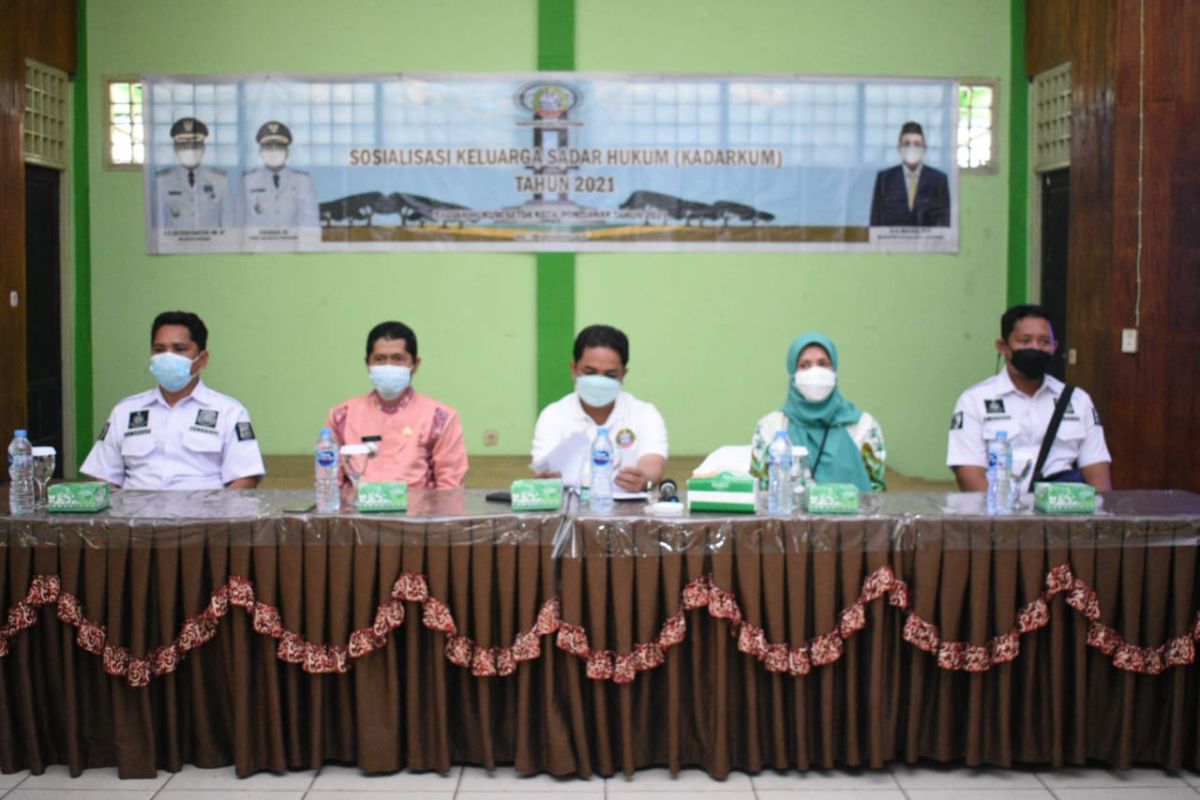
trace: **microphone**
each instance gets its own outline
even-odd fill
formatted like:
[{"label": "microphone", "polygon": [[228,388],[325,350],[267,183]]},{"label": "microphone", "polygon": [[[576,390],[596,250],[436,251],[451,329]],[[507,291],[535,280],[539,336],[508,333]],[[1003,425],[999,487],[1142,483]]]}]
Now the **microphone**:
[{"label": "microphone", "polygon": [[657,487],[658,498],[660,502],[680,502],[677,494],[678,488],[677,484],[672,478],[664,478]]}]

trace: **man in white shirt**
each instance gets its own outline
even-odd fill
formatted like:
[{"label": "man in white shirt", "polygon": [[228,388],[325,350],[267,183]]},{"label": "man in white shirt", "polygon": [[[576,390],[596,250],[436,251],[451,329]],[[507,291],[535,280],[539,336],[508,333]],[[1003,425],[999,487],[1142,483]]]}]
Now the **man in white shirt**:
[{"label": "man in white shirt", "polygon": [[236,400],[205,387],[198,374],[208,364],[207,330],[201,319],[193,313],[176,311],[159,314],[152,326],[152,354],[150,368],[160,387],[125,398],[115,406],[80,472],[123,489],[188,489],[254,488],[266,471],[247,410]]},{"label": "man in white shirt", "polygon": [[568,438],[582,432],[591,442],[600,426],[606,426],[617,451],[616,461],[619,467],[614,479],[616,486],[625,492],[639,492],[660,481],[668,454],[668,436],[662,416],[654,406],[622,391],[622,382],[628,371],[629,347],[627,337],[618,329],[605,325],[593,325],[582,330],[576,337],[570,369],[576,385],[576,391],[547,406],[540,414],[535,427],[532,451],[532,466],[538,477],[557,477],[559,473],[548,470],[548,456]]},{"label": "man in white shirt", "polygon": [[[1017,305],[1005,312],[1001,321],[1001,338],[996,341],[996,349],[1006,360],[1005,368],[997,375],[967,389],[957,401],[950,425],[947,462],[954,472],[960,491],[986,491],[987,443],[1000,431],[1006,431],[1012,448],[1014,472],[1019,474],[1028,462],[1035,466],[1042,443],[1064,383],[1046,372],[1057,346],[1046,309],[1036,305]],[[1088,393],[1077,387],[1071,396],[1041,472],[1048,480],[1081,479],[1102,491],[1111,490],[1110,458],[1099,415]],[[1028,490],[1034,478],[1032,467],[1023,489]]]}]

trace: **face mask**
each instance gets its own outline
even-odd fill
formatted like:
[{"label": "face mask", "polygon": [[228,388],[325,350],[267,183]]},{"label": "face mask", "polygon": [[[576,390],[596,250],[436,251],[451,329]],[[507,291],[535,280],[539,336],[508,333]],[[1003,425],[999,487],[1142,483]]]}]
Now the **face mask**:
[{"label": "face mask", "polygon": [[170,392],[177,392],[181,390],[192,380],[191,367],[194,361],[178,354],[166,352],[157,354],[151,357],[149,369],[161,387]]},{"label": "face mask", "polygon": [[1020,374],[1032,380],[1039,380],[1044,377],[1050,366],[1052,358],[1052,354],[1046,351],[1034,348],[1024,348],[1012,350],[1011,364]]},{"label": "face mask", "polygon": [[794,375],[794,384],[802,396],[811,403],[820,403],[824,401],[832,394],[837,382],[836,373],[831,369],[819,366],[815,366],[805,370],[799,370]]},{"label": "face mask", "polygon": [[583,402],[589,406],[596,408],[602,408],[615,401],[621,390],[621,384],[618,380],[602,375],[584,375],[576,378],[576,393]]},{"label": "face mask", "polygon": [[264,148],[259,151],[264,165],[270,169],[276,170],[281,168],[286,164],[287,156],[287,150],[280,148]]},{"label": "face mask", "polygon": [[903,162],[910,167],[914,167],[922,161],[924,153],[924,148],[917,146],[910,145],[910,146],[901,147],[899,150]]},{"label": "face mask", "polygon": [[182,166],[189,169],[193,169],[200,165],[204,150],[200,148],[189,147],[176,150],[176,154],[179,161]]},{"label": "face mask", "polygon": [[369,369],[369,378],[382,398],[386,401],[391,401],[397,398],[410,386],[412,367],[396,365],[371,365]]}]

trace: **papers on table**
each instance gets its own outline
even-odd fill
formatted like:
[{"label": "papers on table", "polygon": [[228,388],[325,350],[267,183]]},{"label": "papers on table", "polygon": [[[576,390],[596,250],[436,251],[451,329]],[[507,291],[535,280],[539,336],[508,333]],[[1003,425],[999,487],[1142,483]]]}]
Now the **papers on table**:
[{"label": "papers on table", "polygon": [[531,466],[535,472],[560,472],[564,486],[579,488],[583,485],[584,469],[589,456],[591,443],[586,433],[580,432],[566,438],[540,462],[535,463]]}]

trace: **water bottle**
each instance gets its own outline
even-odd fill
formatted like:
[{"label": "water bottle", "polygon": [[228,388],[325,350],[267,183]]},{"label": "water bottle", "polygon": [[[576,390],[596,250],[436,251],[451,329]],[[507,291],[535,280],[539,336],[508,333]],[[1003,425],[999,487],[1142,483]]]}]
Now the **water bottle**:
[{"label": "water bottle", "polygon": [[991,515],[1011,513],[1012,507],[1011,480],[1012,454],[1006,431],[997,431],[995,438],[987,442],[987,513]]},{"label": "water bottle", "polygon": [[32,513],[35,507],[35,498],[32,447],[25,429],[16,429],[8,450],[8,459],[10,480],[9,495],[10,513],[14,515]]},{"label": "water bottle", "polygon": [[589,490],[589,504],[592,511],[599,513],[610,513],[613,508],[613,463],[614,445],[608,434],[608,427],[599,427],[591,448],[591,480]]},{"label": "water bottle", "polygon": [[805,512],[807,505],[807,491],[811,478],[807,463],[808,451],[806,447],[799,445],[792,445],[792,459],[791,474],[793,497],[793,511]]},{"label": "water bottle", "polygon": [[338,447],[330,428],[322,428],[315,449],[316,491],[316,510],[320,513],[337,513],[340,509],[340,494],[338,470]]},{"label": "water bottle", "polygon": [[779,430],[768,449],[768,485],[767,506],[769,515],[790,515],[793,509],[792,468],[792,444],[786,430]]}]

